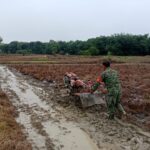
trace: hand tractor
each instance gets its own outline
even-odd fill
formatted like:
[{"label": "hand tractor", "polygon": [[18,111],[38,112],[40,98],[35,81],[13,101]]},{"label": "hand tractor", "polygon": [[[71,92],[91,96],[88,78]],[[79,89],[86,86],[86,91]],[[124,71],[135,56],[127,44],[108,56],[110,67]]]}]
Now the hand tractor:
[{"label": "hand tractor", "polygon": [[67,72],[64,76],[64,78],[63,78],[65,86],[69,89],[70,95],[75,96],[77,96],[80,100],[83,108],[87,107],[92,106],[96,104],[102,104],[106,103],[104,101],[104,95],[99,91],[97,91],[93,93],[91,93],[91,90],[92,86],[94,83],[90,81],[84,81],[79,78],[75,73],[69,72],[69,73]]}]

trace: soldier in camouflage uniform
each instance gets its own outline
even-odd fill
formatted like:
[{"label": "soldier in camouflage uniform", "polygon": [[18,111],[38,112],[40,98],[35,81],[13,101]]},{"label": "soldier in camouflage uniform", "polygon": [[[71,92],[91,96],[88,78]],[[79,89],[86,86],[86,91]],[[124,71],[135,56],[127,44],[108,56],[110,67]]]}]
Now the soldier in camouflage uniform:
[{"label": "soldier in camouflage uniform", "polygon": [[106,94],[106,101],[108,110],[109,118],[110,119],[114,119],[114,117],[116,110],[120,110],[118,111],[125,115],[126,113],[123,108],[121,104],[120,105],[121,91],[121,85],[119,79],[118,72],[110,68],[110,62],[108,61],[104,61],[106,62],[103,62],[104,71],[103,72],[99,78],[98,77],[97,82],[92,88],[92,92],[94,92],[99,86],[103,81],[105,84],[106,89],[104,89],[103,88],[102,93]]}]

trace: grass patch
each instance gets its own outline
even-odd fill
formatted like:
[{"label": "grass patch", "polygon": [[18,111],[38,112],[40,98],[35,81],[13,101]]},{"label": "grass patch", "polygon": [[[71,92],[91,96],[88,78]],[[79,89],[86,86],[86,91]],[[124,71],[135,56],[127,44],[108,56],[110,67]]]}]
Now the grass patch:
[{"label": "grass patch", "polygon": [[57,56],[51,55],[30,55],[26,56],[18,55],[7,55],[1,56],[0,54],[0,63],[3,64],[39,64],[96,64],[101,62],[105,59],[109,59],[110,60],[114,63],[150,63],[150,56],[114,56],[110,55],[106,56],[73,56],[55,55]]},{"label": "grass patch", "polygon": [[43,57],[39,58],[33,58],[32,61],[48,61],[49,60],[48,57]]}]

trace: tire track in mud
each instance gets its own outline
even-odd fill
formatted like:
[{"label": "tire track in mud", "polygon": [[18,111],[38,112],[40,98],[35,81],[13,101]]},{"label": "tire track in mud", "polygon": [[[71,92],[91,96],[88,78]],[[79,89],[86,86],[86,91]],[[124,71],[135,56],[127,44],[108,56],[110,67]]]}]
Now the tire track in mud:
[{"label": "tire track in mud", "polygon": [[[52,103],[48,103],[49,96],[45,95],[40,95],[39,91],[45,92],[40,88],[36,87],[27,83],[21,75],[16,75],[5,66],[0,66],[0,80],[2,89],[7,93],[10,99],[17,110],[19,115],[16,119],[18,123],[23,126],[23,130],[27,137],[27,138],[32,145],[33,149],[38,150],[47,150],[84,150],[82,149],[91,150],[97,150],[98,148],[87,134],[77,126],[77,124],[73,122],[68,122],[63,114],[59,111],[55,110]],[[51,90],[52,94],[55,91]]]}]

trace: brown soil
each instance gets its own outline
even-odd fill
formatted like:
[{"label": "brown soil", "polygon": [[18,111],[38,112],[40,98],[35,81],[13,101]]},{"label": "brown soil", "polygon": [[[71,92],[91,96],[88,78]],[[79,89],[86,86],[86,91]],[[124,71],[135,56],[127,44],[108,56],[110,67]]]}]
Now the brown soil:
[{"label": "brown soil", "polygon": [[3,150],[22,150],[27,149],[25,150],[30,150],[32,149],[30,144],[26,141],[26,139],[21,130],[21,127],[17,124],[15,120],[16,114],[15,109],[10,102],[6,94],[1,91],[0,92],[0,149]]},{"label": "brown soil", "polygon": [[[120,73],[120,77],[122,84],[122,89],[123,93],[122,98],[122,103],[124,104],[126,111],[132,115],[132,119],[128,119],[142,127],[143,125],[147,128],[150,129],[150,117],[149,119],[150,111],[150,65],[148,64],[117,64],[112,66],[112,68],[116,69]],[[45,80],[51,82],[57,81],[56,82],[60,85],[64,84],[62,79],[65,72],[73,72],[77,74],[81,79],[86,80],[91,79],[89,80],[95,81],[96,77],[102,72],[102,68],[96,65],[84,65],[86,64],[78,65],[73,65],[70,64],[66,65],[11,65],[11,66],[24,74],[33,76],[35,78],[42,81]],[[139,119],[143,121],[138,121]]]},{"label": "brown soil", "polygon": [[25,56],[17,54],[6,54],[4,55],[0,55],[0,63],[7,64],[18,64],[18,63],[22,64],[22,63],[26,64],[30,64],[34,63],[39,64],[96,64],[100,62],[105,59],[109,59],[113,62],[120,63],[150,63],[150,56],[78,56],[70,55],[72,56],[56,55],[25,55]]},{"label": "brown soil", "polygon": [[55,149],[58,150],[71,150],[69,149],[78,150],[82,150],[84,149],[89,150],[93,150],[97,149],[104,150],[122,150],[126,149],[137,150],[150,150],[150,136],[149,132],[144,132],[138,127],[120,120],[108,120],[106,113],[106,105],[97,105],[84,109],[79,105],[78,100],[71,96],[67,93],[67,89],[62,84],[52,84],[48,82],[42,81],[37,80],[27,75],[28,76],[23,75],[15,70],[16,69],[11,70],[4,66],[0,66],[0,83],[3,89],[8,95],[11,101],[16,108],[18,114],[17,120],[23,127],[24,132],[28,138],[31,143],[33,148],[40,150],[44,149],[51,150]]}]

